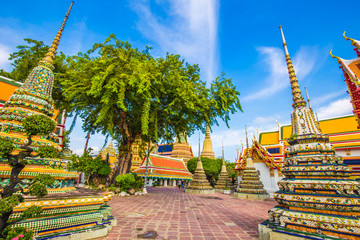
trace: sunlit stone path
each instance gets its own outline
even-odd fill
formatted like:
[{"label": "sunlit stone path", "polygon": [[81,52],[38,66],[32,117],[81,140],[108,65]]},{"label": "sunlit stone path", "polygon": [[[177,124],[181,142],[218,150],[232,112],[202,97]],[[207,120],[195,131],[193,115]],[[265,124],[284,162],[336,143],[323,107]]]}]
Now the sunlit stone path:
[{"label": "sunlit stone path", "polygon": [[208,240],[213,239],[225,240],[232,239],[256,239],[258,235],[257,232],[257,224],[267,219],[267,211],[277,204],[273,199],[265,201],[246,200],[236,199],[231,196],[218,193],[211,195],[197,195],[187,194],[182,189],[170,188],[153,188],[148,190],[149,194],[140,196],[124,197],[115,197],[110,201],[110,205],[113,209],[113,215],[117,218],[118,223],[105,239],[138,239],[144,238],[140,235],[148,233],[145,239],[165,239],[197,240],[204,239]]}]

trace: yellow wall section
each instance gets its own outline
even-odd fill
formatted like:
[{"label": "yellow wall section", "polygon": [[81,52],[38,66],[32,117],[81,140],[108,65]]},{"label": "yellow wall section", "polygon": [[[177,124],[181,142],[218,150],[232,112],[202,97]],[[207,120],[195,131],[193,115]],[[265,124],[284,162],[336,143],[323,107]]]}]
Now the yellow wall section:
[{"label": "yellow wall section", "polygon": [[[360,133],[358,133],[359,129],[357,129],[357,122],[354,114],[350,116],[348,116],[323,120],[320,121],[320,127],[323,133],[328,134],[349,133],[354,132],[354,134],[345,135],[339,136],[331,136],[330,139],[331,142],[335,141],[354,140],[358,141],[360,138]],[[279,132],[263,132],[259,134],[261,134],[260,145],[270,145],[279,143]],[[292,132],[291,125],[286,125],[281,127],[282,133],[281,140],[285,140],[289,138]]]},{"label": "yellow wall section", "polygon": [[279,133],[277,132],[268,132],[264,133],[261,133],[261,140],[260,144],[264,145],[268,145],[277,144],[279,143]]},{"label": "yellow wall section", "polygon": [[1,88],[0,100],[5,101],[7,101],[18,87],[16,86],[11,85],[7,83],[0,81],[0,90]]}]

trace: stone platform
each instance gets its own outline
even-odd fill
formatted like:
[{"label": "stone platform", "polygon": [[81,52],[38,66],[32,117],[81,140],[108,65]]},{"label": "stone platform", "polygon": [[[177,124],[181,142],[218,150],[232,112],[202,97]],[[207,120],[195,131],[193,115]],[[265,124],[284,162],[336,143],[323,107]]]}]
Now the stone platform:
[{"label": "stone platform", "polygon": [[268,194],[257,194],[243,193],[235,192],[234,195],[235,198],[243,199],[260,200],[265,200],[270,198],[270,195]]},{"label": "stone platform", "polygon": [[215,193],[215,189],[185,189],[186,194],[187,193],[196,194],[213,194]]},{"label": "stone platform", "polygon": [[[266,225],[260,224],[258,226],[259,238],[257,239],[262,240],[305,240],[310,239],[308,238],[302,237],[294,235],[287,234],[273,231],[272,229],[267,227]],[[321,238],[311,238],[312,239],[323,239]]]}]

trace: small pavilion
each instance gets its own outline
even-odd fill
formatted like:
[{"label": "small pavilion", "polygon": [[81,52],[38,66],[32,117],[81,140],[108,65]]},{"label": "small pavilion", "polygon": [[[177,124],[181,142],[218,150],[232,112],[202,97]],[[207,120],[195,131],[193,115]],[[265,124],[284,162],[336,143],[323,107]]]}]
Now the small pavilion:
[{"label": "small pavilion", "polygon": [[183,180],[188,181],[192,180],[192,174],[188,170],[183,160],[166,156],[159,155],[155,154],[150,154],[149,161],[145,158],[139,168],[134,171],[135,173],[144,178],[145,178],[146,167],[147,165],[147,177],[149,180],[149,185],[152,186],[155,180],[159,181],[160,186],[176,186],[177,180]]}]

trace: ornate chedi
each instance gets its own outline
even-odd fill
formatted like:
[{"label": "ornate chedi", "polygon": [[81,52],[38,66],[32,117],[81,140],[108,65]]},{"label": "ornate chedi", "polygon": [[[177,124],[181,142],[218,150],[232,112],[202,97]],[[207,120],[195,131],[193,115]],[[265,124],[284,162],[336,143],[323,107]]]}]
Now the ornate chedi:
[{"label": "ornate chedi", "polygon": [[[14,208],[13,214],[10,216],[10,220],[16,220],[22,215],[23,211],[32,206],[42,206],[43,212],[34,218],[23,220],[11,226],[13,227],[21,226],[33,230],[36,239],[44,239],[62,237],[65,239],[70,238],[75,234],[80,238],[86,239],[105,236],[111,228],[111,224],[116,222],[111,215],[111,209],[107,204],[111,196],[108,193],[100,194],[79,189],[75,190],[74,183],[78,177],[78,173],[74,172],[70,172],[66,170],[66,164],[68,160],[52,159],[47,159],[34,157],[26,159],[27,164],[18,177],[22,178],[23,182],[27,183],[40,174],[48,174],[54,177],[55,181],[53,188],[48,189],[49,194],[40,200],[34,197],[27,197],[26,200]],[[22,120],[28,116],[36,114],[42,114],[50,118],[54,115],[53,101],[51,96],[54,78],[53,70],[54,68],[53,63],[58,45],[65,25],[73,4],[72,2],[59,31],[54,40],[46,55],[31,72],[21,87],[16,89],[14,93],[4,105],[0,112],[0,125],[1,127],[0,136],[6,138],[13,140],[16,146],[26,143],[27,141],[22,124]],[[33,137],[34,143],[30,146],[36,151],[40,146],[51,145],[59,149],[61,148],[56,142],[56,134],[48,136]],[[7,164],[6,159],[1,159],[0,170],[1,184],[4,185],[8,184],[11,170],[11,166]]]},{"label": "ornate chedi", "polygon": [[215,193],[214,189],[212,187],[206,177],[205,171],[204,171],[200,155],[200,135],[199,138],[199,157],[198,159],[197,166],[193,175],[193,178],[191,182],[189,187],[184,192],[191,193],[207,194],[211,194]]},{"label": "ornate chedi", "polygon": [[343,164],[342,157],[336,155],[330,143],[327,135],[323,134],[316,123],[312,112],[307,106],[303,99],[288,51],[284,36],[280,26],[293,96],[293,110],[291,115],[292,135],[288,141],[289,147],[282,172],[286,176],[279,183],[280,190],[274,194],[275,199],[280,204],[269,211],[269,220],[259,225],[261,239],[277,238],[282,239],[302,239],[306,238],[317,239],[360,239],[360,186],[358,181],[350,179],[351,168]]},{"label": "ornate chedi", "polygon": [[215,155],[212,146],[212,142],[210,137],[210,133],[209,126],[208,123],[206,127],[206,132],[205,139],[203,143],[203,149],[201,153],[201,157],[207,157],[205,158],[215,159]]},{"label": "ornate chedi", "polygon": [[185,163],[186,164],[188,160],[192,158],[193,156],[191,149],[187,140],[186,134],[179,134],[179,135],[176,140],[173,144],[173,148],[171,153],[171,157],[176,158],[183,159]]},{"label": "ornate chedi", "polygon": [[230,188],[232,185],[232,184],[229,178],[226,167],[224,155],[224,148],[222,145],[222,161],[223,159],[222,167],[221,171],[219,175],[218,180],[216,183],[216,191],[219,192],[224,192],[225,187],[226,188]]},{"label": "ornate chedi", "polygon": [[353,112],[356,117],[358,124],[358,128],[360,128],[360,72],[360,41],[346,37],[344,32],[343,36],[346,40],[350,40],[352,44],[357,55],[357,59],[347,60],[334,56],[330,50],[330,55],[338,60],[338,62],[341,66],[345,79],[346,84],[348,88],[348,92],[351,99],[351,103],[353,107]]},{"label": "ornate chedi", "polygon": [[101,150],[100,155],[102,160],[108,160],[110,164],[111,169],[112,168],[116,167],[115,166],[117,155],[116,150],[113,145],[113,141],[112,138],[108,146]]},{"label": "ornate chedi", "polygon": [[246,159],[246,164],[242,174],[242,180],[241,180],[235,193],[234,192],[234,197],[244,199],[249,199],[264,200],[269,198],[269,195],[264,188],[264,186],[260,180],[259,173],[254,166],[253,161],[251,157],[250,150],[248,143],[247,132],[246,135],[247,152]]}]

